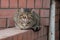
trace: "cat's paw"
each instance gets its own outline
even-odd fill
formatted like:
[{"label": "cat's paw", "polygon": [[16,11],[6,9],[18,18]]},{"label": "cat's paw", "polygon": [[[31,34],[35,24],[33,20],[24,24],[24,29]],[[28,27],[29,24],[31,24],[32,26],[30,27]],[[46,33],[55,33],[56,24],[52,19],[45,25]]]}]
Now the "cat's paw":
[{"label": "cat's paw", "polygon": [[42,27],[34,27],[36,28],[32,28],[32,29],[34,32],[38,32],[41,28]]}]

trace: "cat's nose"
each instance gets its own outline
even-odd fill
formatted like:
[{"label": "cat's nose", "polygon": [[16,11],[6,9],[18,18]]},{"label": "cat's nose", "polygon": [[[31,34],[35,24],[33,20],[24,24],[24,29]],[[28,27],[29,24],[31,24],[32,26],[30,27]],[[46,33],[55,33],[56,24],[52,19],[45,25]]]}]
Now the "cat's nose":
[{"label": "cat's nose", "polygon": [[25,19],[27,17],[22,17]]}]

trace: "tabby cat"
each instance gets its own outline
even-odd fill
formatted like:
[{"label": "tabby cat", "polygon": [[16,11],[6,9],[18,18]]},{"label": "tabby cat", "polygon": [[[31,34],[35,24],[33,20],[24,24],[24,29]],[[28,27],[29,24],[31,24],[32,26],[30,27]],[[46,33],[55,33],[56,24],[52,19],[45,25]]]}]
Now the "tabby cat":
[{"label": "tabby cat", "polygon": [[39,20],[39,16],[32,10],[34,9],[27,9],[29,8],[25,9],[21,8],[19,12],[15,14],[14,18],[15,24],[16,27],[20,29],[25,29],[23,30],[28,29],[32,29],[34,31],[39,31],[40,29]]}]

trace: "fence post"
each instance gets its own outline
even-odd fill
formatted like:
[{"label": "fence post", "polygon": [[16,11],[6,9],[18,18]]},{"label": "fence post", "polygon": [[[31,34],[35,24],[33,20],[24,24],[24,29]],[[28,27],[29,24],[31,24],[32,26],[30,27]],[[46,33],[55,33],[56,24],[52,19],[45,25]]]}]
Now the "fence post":
[{"label": "fence post", "polygon": [[55,0],[51,0],[51,6],[50,4],[51,8],[51,12],[50,17],[50,22],[49,33],[49,40],[55,40]]}]

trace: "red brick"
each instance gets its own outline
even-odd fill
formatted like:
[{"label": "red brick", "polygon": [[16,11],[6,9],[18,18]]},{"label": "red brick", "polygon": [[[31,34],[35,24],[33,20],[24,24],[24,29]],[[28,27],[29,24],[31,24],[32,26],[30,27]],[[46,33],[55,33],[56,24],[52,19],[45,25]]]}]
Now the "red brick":
[{"label": "red brick", "polygon": [[40,10],[40,17],[49,17],[49,10]]},{"label": "red brick", "polygon": [[28,39],[31,40],[32,40],[31,29],[28,33]]},{"label": "red brick", "polygon": [[36,0],[35,3],[35,8],[42,8],[42,0]]},{"label": "red brick", "polygon": [[14,35],[12,39],[14,40],[18,40],[16,39],[18,38],[16,34],[15,37]]},{"label": "red brick", "polygon": [[44,40],[42,36],[41,35],[40,40]]},{"label": "red brick", "polygon": [[37,39],[38,38],[38,34],[40,33],[32,31],[31,33],[32,37],[32,40]]},{"label": "red brick", "polygon": [[40,34],[39,35],[40,37],[43,36],[43,27],[45,26],[41,26],[41,30],[39,32]]},{"label": "red brick", "polygon": [[0,11],[0,18],[7,18],[15,16],[14,15],[17,11],[18,10],[12,9],[3,9],[1,10]]},{"label": "red brick", "polygon": [[41,37],[40,36],[40,31],[38,31],[37,34],[37,38]]},{"label": "red brick", "polygon": [[17,8],[17,0],[10,0],[10,8]]},{"label": "red brick", "polygon": [[40,36],[39,40],[43,40],[42,36],[41,38]]},{"label": "red brick", "polygon": [[39,40],[41,40],[40,36],[38,39]]},{"label": "red brick", "polygon": [[43,36],[42,39],[43,40],[47,40],[47,36]]},{"label": "red brick", "polygon": [[34,33],[35,32],[31,31],[31,39],[34,40]]},{"label": "red brick", "polygon": [[46,35],[47,35],[47,27],[44,27],[43,30],[43,34]]},{"label": "red brick", "polygon": [[34,0],[27,0],[27,8],[34,8]]},{"label": "red brick", "polygon": [[43,25],[49,25],[49,18],[40,18],[40,24]]},{"label": "red brick", "polygon": [[43,26],[39,26],[41,27],[41,31],[40,29],[38,36],[39,34],[39,38],[41,36],[41,32],[44,30],[42,30]]},{"label": "red brick", "polygon": [[34,34],[34,38],[37,39],[38,37],[38,32],[35,32]]},{"label": "red brick", "polygon": [[1,8],[8,8],[9,3],[8,0],[1,0]]},{"label": "red brick", "polygon": [[28,35],[27,34],[29,33],[26,32],[24,33],[23,34],[23,40],[28,40],[28,37],[27,39]]},{"label": "red brick", "polygon": [[50,8],[50,0],[43,0],[43,8]]},{"label": "red brick", "polygon": [[10,27],[14,27],[15,23],[14,25],[14,21],[13,18],[9,18],[8,21],[7,26]]},{"label": "red brick", "polygon": [[5,29],[7,28],[2,27],[4,28],[0,28],[0,30]]},{"label": "red brick", "polygon": [[22,8],[26,8],[26,0],[19,0],[19,7]]},{"label": "red brick", "polygon": [[23,33],[21,34],[16,35],[18,36],[18,40],[22,40],[22,37]]},{"label": "red brick", "polygon": [[3,38],[5,39],[0,39],[1,40],[7,40],[7,38]]},{"label": "red brick", "polygon": [[27,33],[27,40],[32,40],[32,33],[31,35],[32,30],[29,30]]},{"label": "red brick", "polygon": [[33,31],[30,30],[28,31],[23,33],[23,40],[32,40],[32,36],[31,32]]},{"label": "red brick", "polygon": [[12,40],[12,37],[9,37],[5,40]]},{"label": "red brick", "polygon": [[0,27],[6,27],[6,19],[0,19]]}]

